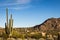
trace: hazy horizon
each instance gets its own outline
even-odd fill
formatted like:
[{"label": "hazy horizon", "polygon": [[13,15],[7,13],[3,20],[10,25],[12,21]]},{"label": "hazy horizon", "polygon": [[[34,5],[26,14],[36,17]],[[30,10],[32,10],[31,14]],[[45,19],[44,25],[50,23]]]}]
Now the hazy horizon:
[{"label": "hazy horizon", "polygon": [[6,8],[8,8],[8,12],[9,16],[10,19],[10,14],[12,14],[14,21],[13,25],[15,25],[12,27],[31,27],[42,23],[47,19],[52,17],[57,18],[59,18],[60,16],[60,0],[0,0],[0,26],[5,27],[6,17]]}]

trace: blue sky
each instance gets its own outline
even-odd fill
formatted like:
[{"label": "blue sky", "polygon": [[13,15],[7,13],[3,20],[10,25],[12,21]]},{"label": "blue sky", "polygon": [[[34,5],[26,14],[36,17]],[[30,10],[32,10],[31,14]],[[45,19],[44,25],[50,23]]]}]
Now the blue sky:
[{"label": "blue sky", "polygon": [[9,18],[11,13],[13,15],[14,23],[14,27],[31,27],[42,23],[47,19],[52,17],[57,18],[59,18],[60,16],[60,0],[0,0],[0,26],[3,27],[5,26],[6,18],[6,8],[8,8]]}]

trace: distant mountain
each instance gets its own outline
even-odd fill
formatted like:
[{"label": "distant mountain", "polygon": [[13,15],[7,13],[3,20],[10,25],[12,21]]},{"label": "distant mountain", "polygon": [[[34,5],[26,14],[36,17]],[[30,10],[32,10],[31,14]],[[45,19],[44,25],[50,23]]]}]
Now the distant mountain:
[{"label": "distant mountain", "polygon": [[39,25],[34,26],[33,28],[43,31],[53,30],[57,30],[60,31],[60,18],[50,18],[48,19],[41,24]]}]

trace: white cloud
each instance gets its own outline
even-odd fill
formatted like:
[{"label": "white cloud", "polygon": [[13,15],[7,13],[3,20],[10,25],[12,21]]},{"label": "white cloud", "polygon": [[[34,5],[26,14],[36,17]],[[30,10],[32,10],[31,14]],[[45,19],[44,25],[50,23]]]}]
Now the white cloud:
[{"label": "white cloud", "polygon": [[0,4],[0,6],[7,6],[16,5],[20,3],[2,3],[4,4]]},{"label": "white cloud", "polygon": [[10,9],[20,10],[30,8],[31,6],[32,5],[27,5],[32,1],[30,0],[17,0],[13,3],[4,3],[0,4],[0,7],[5,7],[3,8],[8,7]]},{"label": "white cloud", "polygon": [[25,5],[31,2],[31,0],[17,0],[13,3],[8,3],[10,2],[0,4],[0,6],[8,6],[15,5],[19,5],[19,4],[21,5]]},{"label": "white cloud", "polygon": [[[32,7],[32,5],[27,5],[29,6],[23,6],[11,7],[7,7],[9,9],[18,10],[22,10],[27,9]],[[1,9],[6,9],[6,7],[3,8],[0,8]]]},{"label": "white cloud", "polygon": [[32,6],[25,6],[23,7],[9,7],[9,9],[20,10],[27,9],[31,7]]},{"label": "white cloud", "polygon": [[17,3],[23,4],[27,4],[31,2],[31,0],[17,0]]}]

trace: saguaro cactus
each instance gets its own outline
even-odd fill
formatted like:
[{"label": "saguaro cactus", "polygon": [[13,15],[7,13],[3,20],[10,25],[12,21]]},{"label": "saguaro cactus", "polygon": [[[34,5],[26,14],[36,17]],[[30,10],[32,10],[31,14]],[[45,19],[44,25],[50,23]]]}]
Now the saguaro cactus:
[{"label": "saguaro cactus", "polygon": [[12,13],[10,18],[8,23],[8,9],[6,9],[6,18],[5,29],[6,34],[10,37],[11,35],[12,37],[12,30],[13,32],[12,26],[13,28],[13,24]]}]

